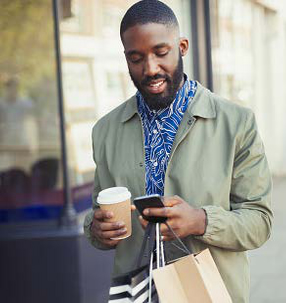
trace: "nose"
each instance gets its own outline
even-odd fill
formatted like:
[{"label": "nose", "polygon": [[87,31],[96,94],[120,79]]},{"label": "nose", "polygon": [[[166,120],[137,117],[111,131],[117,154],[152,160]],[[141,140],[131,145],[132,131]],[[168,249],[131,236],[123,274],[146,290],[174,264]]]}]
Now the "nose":
[{"label": "nose", "polygon": [[153,56],[148,56],[150,57],[146,58],[144,65],[144,76],[148,76],[150,77],[154,76],[159,73],[160,68],[157,61]]}]

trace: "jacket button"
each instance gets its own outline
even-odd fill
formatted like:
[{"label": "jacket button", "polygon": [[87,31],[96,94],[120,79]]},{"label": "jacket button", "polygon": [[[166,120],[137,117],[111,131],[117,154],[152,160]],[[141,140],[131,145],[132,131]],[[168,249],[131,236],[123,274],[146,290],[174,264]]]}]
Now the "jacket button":
[{"label": "jacket button", "polygon": [[188,125],[191,125],[193,121],[194,120],[190,119],[188,121]]},{"label": "jacket button", "polygon": [[143,167],[143,163],[141,161],[139,164],[140,167]]}]

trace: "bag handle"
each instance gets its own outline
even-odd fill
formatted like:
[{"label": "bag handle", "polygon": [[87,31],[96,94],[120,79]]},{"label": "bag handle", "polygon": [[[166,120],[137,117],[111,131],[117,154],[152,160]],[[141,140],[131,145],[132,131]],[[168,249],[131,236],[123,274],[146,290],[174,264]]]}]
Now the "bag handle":
[{"label": "bag handle", "polygon": [[[153,223],[149,222],[146,228],[144,235],[143,242],[141,246],[140,252],[137,260],[136,267],[137,268],[141,267],[144,254],[146,250],[147,242],[148,240],[148,245],[147,254],[144,256],[147,257],[148,263],[151,258],[151,255],[154,250],[155,246],[156,230],[156,223]],[[171,227],[167,222],[162,223],[165,224],[170,232],[171,232],[180,245],[176,245],[175,243],[170,243],[175,247],[183,252],[187,255],[188,255],[192,254],[192,250],[187,248],[185,244],[183,242],[177,235]]]},{"label": "bag handle", "polygon": [[145,231],[144,236],[143,242],[141,246],[140,252],[137,260],[137,264],[136,268],[142,267],[141,266],[142,262],[144,254],[144,253],[146,249],[147,240],[148,240],[148,244],[147,257],[148,262],[150,261],[151,255],[154,249],[155,245],[155,239],[156,233],[155,224],[153,223],[148,223],[148,224]]},{"label": "bag handle", "polygon": [[172,243],[173,247],[174,246],[188,255],[192,254],[192,250],[189,250],[183,242],[177,235],[167,222],[164,222],[165,226],[166,225],[168,229],[173,235],[179,243],[180,243],[181,247],[176,245],[177,244]]}]

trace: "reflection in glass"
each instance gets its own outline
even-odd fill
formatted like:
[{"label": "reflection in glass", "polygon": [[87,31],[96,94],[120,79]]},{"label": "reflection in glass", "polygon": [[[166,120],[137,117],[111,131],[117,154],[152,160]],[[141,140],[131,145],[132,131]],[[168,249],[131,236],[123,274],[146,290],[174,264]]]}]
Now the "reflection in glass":
[{"label": "reflection in glass", "polygon": [[286,34],[285,29],[286,19],[285,15],[286,7],[286,1],[260,1],[238,0],[233,1],[225,0],[210,0],[212,16],[212,51],[214,87],[215,92],[235,102],[252,108],[255,113],[260,132],[263,140],[272,172],[278,175],[286,175],[286,151],[285,129],[286,125],[285,120],[286,103],[285,79],[286,72],[285,51],[285,40]]},{"label": "reflection in glass", "polygon": [[28,1],[15,0],[11,1],[1,1],[0,20],[0,34],[1,38],[0,51],[0,198],[0,221],[8,222],[18,220],[47,218],[57,215],[59,206],[63,204],[62,191],[62,184],[60,158],[60,147],[57,91],[56,82],[52,4],[51,0],[39,1]]}]

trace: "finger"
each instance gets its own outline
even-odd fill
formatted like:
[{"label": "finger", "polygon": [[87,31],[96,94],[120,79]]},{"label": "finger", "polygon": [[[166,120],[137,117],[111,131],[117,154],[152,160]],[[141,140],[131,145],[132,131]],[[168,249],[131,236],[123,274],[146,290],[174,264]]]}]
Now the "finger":
[{"label": "finger", "polygon": [[171,232],[167,229],[160,228],[160,232],[163,237],[172,238],[174,238],[174,236],[172,232]]},{"label": "finger", "polygon": [[[171,233],[170,232],[168,228],[165,224],[160,224],[160,230],[161,234],[165,234],[164,235]],[[171,222],[170,224],[168,220],[169,227],[171,224]]]},{"label": "finger", "polygon": [[125,227],[125,223],[123,221],[108,223],[106,222],[96,221],[94,222],[95,228],[96,228],[102,231],[106,231],[117,230]]},{"label": "finger", "polygon": [[178,196],[173,196],[169,197],[166,196],[162,197],[163,202],[166,207],[173,207],[173,206],[181,203],[182,201],[182,199]]},{"label": "finger", "polygon": [[110,231],[104,231],[98,230],[97,232],[97,236],[101,239],[108,239],[120,237],[124,236],[127,232],[127,228],[123,228],[121,229]]},{"label": "finger", "polygon": [[139,220],[141,225],[143,228],[143,229],[147,229],[146,228],[148,224],[148,220],[147,222],[145,219],[144,220],[142,216],[139,216]]},{"label": "finger", "polygon": [[164,207],[160,208],[148,208],[143,211],[143,214],[147,216],[151,216],[168,217],[172,217],[173,215],[172,207]]},{"label": "finger", "polygon": [[94,218],[97,220],[111,219],[113,217],[113,213],[110,211],[99,209],[98,209],[94,211]]},{"label": "finger", "polygon": [[[168,228],[166,224],[160,224],[160,231],[161,235],[170,239],[175,239],[175,237],[172,231]],[[170,228],[178,235],[179,233],[178,227],[178,223],[175,218],[174,220],[168,220],[167,222]]]},{"label": "finger", "polygon": [[135,205],[131,205],[131,211],[135,211],[136,209]]},{"label": "finger", "polygon": [[170,236],[161,236],[162,241],[167,241],[165,242],[170,241],[174,240],[174,237]]}]

